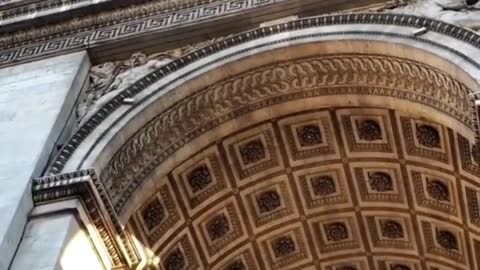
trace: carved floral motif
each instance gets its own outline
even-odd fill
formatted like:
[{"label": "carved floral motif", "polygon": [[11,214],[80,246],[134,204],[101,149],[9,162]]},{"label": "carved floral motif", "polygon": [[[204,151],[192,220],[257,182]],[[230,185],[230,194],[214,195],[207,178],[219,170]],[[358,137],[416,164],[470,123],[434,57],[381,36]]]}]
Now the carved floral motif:
[{"label": "carved floral motif", "polygon": [[437,230],[436,235],[437,243],[443,248],[451,250],[458,250],[458,242],[456,237],[452,232],[445,230]]},{"label": "carved floral motif", "polygon": [[281,198],[277,191],[273,190],[269,190],[269,191],[262,192],[261,194],[257,195],[256,201],[257,201],[258,206],[261,213],[270,212],[276,209],[281,206]]},{"label": "carved floral motif", "polygon": [[370,141],[381,140],[382,138],[382,131],[380,125],[377,120],[369,119],[365,119],[367,120],[357,121],[358,135],[361,140]]},{"label": "carved floral motif", "polygon": [[427,191],[430,197],[431,197],[436,200],[441,201],[449,201],[450,199],[448,186],[441,181],[434,179],[427,179]]},{"label": "carved floral motif", "polygon": [[190,186],[193,192],[197,192],[202,190],[206,188],[212,181],[212,179],[209,171],[207,166],[203,165],[196,168],[188,174],[187,178]]},{"label": "carved floral motif", "polygon": [[214,241],[225,236],[230,230],[230,225],[227,217],[223,214],[220,215],[216,216],[209,221],[207,222],[206,227],[211,240]]},{"label": "carved floral motif", "polygon": [[[281,96],[284,101],[291,95],[293,99],[301,96],[322,95],[323,88],[317,89],[317,85],[305,84],[309,81],[314,81],[321,85],[328,81],[333,85],[341,84],[338,77],[342,77],[342,84],[355,83],[351,78],[365,77],[367,82],[375,82],[375,86],[382,86],[382,80],[378,80],[377,73],[369,71],[378,68],[370,67],[373,63],[384,70],[383,76],[388,76],[395,85],[386,84],[383,92],[400,87],[401,91],[388,93],[389,95],[407,99],[412,96],[429,94],[430,99],[441,101],[446,93],[456,98],[441,103],[452,110],[451,114],[469,122],[471,109],[466,87],[452,78],[420,64],[399,59],[373,56],[352,55],[347,56],[321,57],[277,64],[273,66],[264,67],[241,74],[208,87],[174,105],[154,119],[131,139],[127,143],[112,159],[103,172],[102,178],[117,211],[121,211],[127,199],[122,197],[129,197],[134,189],[127,188],[131,185],[138,186],[144,175],[149,173],[150,168],[156,167],[168,157],[168,152],[173,151],[194,138],[192,134],[193,128],[197,129],[216,119],[227,121],[226,115],[233,115],[229,112],[239,112],[258,101]],[[345,87],[334,87],[337,94],[358,93],[362,89]],[[413,80],[423,83],[421,88],[405,82]],[[344,78],[338,74],[338,69],[346,68]],[[371,89],[378,89],[369,87],[364,94],[374,94]],[[326,70],[325,74],[321,76],[314,70]],[[287,74],[291,78],[288,82],[283,80]],[[410,74],[405,70],[416,70],[415,74]],[[364,65],[366,71],[357,68]],[[440,85],[432,82],[446,82]],[[438,106],[431,102],[431,106]],[[148,152],[148,156],[143,155]]]},{"label": "carved floral motif", "polygon": [[305,126],[298,128],[297,131],[298,137],[300,141],[300,145],[303,146],[311,146],[319,144],[321,144],[323,140],[322,139],[322,135],[320,129],[317,125],[305,125]]},{"label": "carved floral motif", "polygon": [[328,176],[320,176],[312,177],[311,182],[314,194],[318,196],[327,196],[336,192],[336,188],[334,179],[330,176],[326,175]]},{"label": "carved floral motif", "polygon": [[281,257],[290,255],[290,254],[295,252],[296,248],[296,247],[295,243],[291,237],[287,236],[283,236],[273,241],[272,246],[274,253],[276,257]]},{"label": "carved floral motif", "polygon": [[403,238],[404,234],[402,225],[395,221],[391,220],[386,220],[381,222],[381,229],[382,235],[388,238],[393,239]]},{"label": "carved floral motif", "polygon": [[185,258],[183,254],[180,249],[177,248],[169,253],[166,257],[164,262],[164,266],[166,270],[183,270],[186,264]]},{"label": "carved floral motif", "polygon": [[160,225],[163,220],[165,217],[165,210],[163,206],[159,200],[158,199],[154,199],[142,212],[142,217],[144,221],[146,226],[149,231]]},{"label": "carved floral motif", "polygon": [[440,148],[440,135],[437,129],[429,125],[417,125],[416,128],[416,135],[419,143],[424,146],[426,147],[433,148]]},{"label": "carved floral motif", "polygon": [[253,163],[254,163],[262,159],[266,156],[265,150],[261,140],[260,139],[256,139],[240,146],[239,149],[243,162],[247,165]]},{"label": "carved floral motif", "polygon": [[391,179],[390,175],[384,172],[373,172],[368,175],[368,179],[371,189],[377,192],[382,192],[393,191],[394,189],[392,178]]},{"label": "carved floral motif", "polygon": [[345,224],[340,222],[335,222],[333,223],[325,224],[324,227],[326,236],[328,241],[335,242],[344,241],[342,240],[348,239],[349,235],[348,230]]}]

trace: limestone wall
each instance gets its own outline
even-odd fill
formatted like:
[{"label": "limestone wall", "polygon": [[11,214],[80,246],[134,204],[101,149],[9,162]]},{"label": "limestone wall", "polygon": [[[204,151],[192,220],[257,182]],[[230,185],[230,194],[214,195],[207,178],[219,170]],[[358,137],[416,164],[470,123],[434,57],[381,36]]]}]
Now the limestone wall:
[{"label": "limestone wall", "polygon": [[58,138],[70,128],[66,124],[72,113],[72,109],[79,93],[85,82],[90,63],[86,52],[80,52],[21,65],[0,69],[0,207],[0,270],[8,268],[21,237],[27,218],[32,207],[31,196],[31,178],[40,176],[43,172],[50,155],[56,147]]}]

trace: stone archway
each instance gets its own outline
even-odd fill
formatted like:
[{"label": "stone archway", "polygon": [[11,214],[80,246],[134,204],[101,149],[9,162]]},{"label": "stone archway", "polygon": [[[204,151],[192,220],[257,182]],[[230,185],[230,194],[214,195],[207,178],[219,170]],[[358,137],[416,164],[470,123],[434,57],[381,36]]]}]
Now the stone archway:
[{"label": "stone archway", "polygon": [[[230,40],[236,46],[220,51],[221,44],[215,44],[203,50],[217,51],[208,58],[194,60],[201,52],[195,52],[156,71],[121,92],[94,115],[72,139],[52,166],[51,173],[94,167],[100,174],[101,196],[113,209],[107,209],[113,219],[120,215],[120,221],[143,245],[156,267],[219,268],[242,263],[249,268],[316,267],[323,269],[341,269],[345,267],[392,269],[421,269],[439,264],[452,268],[476,265],[476,226],[474,205],[478,200],[478,165],[471,159],[470,149],[477,132],[477,119],[471,94],[477,86],[475,63],[459,51],[444,51],[444,47],[405,35],[390,35],[392,41],[386,41],[378,28],[356,30],[353,25],[341,25],[330,29],[307,27],[244,43],[241,35]],[[120,104],[133,91],[137,102],[134,106]],[[191,64],[164,77],[160,76],[186,63]],[[413,30],[399,25],[397,29],[405,32]],[[332,16],[329,22],[348,17]],[[399,21],[416,18],[399,16]],[[348,262],[342,256],[358,258]]]}]

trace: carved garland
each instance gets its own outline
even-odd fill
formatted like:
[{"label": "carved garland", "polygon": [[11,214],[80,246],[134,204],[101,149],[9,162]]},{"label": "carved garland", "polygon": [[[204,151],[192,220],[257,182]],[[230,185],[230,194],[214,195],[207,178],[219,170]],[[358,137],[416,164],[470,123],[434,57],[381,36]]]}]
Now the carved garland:
[{"label": "carved garland", "polygon": [[382,56],[345,55],[341,56],[329,56],[299,60],[260,68],[237,76],[204,89],[178,103],[154,119],[131,139],[114,157],[104,170],[101,177],[117,212],[120,213],[131,194],[146,176],[174,152],[194,138],[228,120],[254,110],[291,100],[324,95],[358,94],[363,95],[375,95],[397,97],[433,107],[451,115],[468,126],[472,125],[470,100],[468,96],[469,90],[465,86],[446,74],[425,65],[403,59]]}]

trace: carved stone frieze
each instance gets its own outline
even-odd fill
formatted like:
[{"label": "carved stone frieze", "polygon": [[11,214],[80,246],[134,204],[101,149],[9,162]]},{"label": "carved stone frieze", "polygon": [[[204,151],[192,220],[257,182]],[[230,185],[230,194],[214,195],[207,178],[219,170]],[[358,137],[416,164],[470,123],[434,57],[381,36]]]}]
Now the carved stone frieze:
[{"label": "carved stone frieze", "polygon": [[148,55],[142,52],[134,52],[129,59],[122,61],[106,62],[92,67],[89,74],[90,86],[83,95],[82,99],[78,105],[76,110],[77,116],[77,121],[80,125],[86,115],[95,108],[95,104],[100,101],[105,102],[114,97],[113,93],[121,90],[131,85],[139,78],[153,71],[186,54],[227,38],[228,36],[212,39],[172,50]]},{"label": "carved stone frieze", "polygon": [[[161,163],[173,151],[199,134],[197,130],[206,130],[248,111],[250,106],[259,100],[272,100],[263,104],[267,106],[276,102],[274,97],[282,97],[282,101],[301,98],[308,96],[352,94],[371,95],[387,95],[405,99],[435,107],[448,113],[467,125],[471,125],[471,102],[468,96],[469,89],[451,77],[430,67],[406,60],[380,56],[345,55],[341,56],[328,56],[276,64],[241,74],[226,81],[217,83],[186,98],[161,114],[126,144],[115,156],[103,172],[102,178],[118,211],[120,212],[129,195],[130,185],[138,186],[138,181],[152,169],[152,165]],[[243,147],[240,151],[246,163],[256,161],[266,155],[259,141],[256,146]],[[365,87],[337,87],[351,82]],[[385,75],[372,72],[382,66]],[[339,85],[334,88],[324,87],[327,81],[332,85]],[[149,149],[149,156],[142,156],[145,149]],[[339,76],[338,69],[348,69]],[[354,78],[365,78],[359,82]],[[384,76],[389,77],[388,81],[384,81]],[[410,70],[418,70],[414,75]],[[425,98],[425,93],[429,93],[429,98]],[[365,69],[357,69],[358,65]],[[288,81],[282,80],[288,76]]]}]

